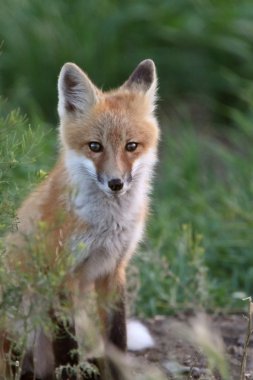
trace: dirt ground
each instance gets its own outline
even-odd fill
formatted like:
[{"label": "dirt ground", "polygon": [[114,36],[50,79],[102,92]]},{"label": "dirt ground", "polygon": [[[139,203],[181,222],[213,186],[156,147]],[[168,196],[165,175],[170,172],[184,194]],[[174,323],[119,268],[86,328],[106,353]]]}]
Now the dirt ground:
[{"label": "dirt ground", "polygon": [[[201,318],[195,319],[195,324],[191,322],[193,317],[188,315],[180,315],[173,317],[164,317],[158,316],[151,320],[145,322],[146,326],[150,329],[155,340],[155,347],[138,354],[147,362],[159,367],[165,375],[167,379],[183,379],[220,380],[221,376],[216,369],[210,371],[206,357],[203,354],[203,341],[207,340],[213,341],[214,351],[224,349],[223,357],[227,363],[229,368],[229,379],[239,380],[240,376],[240,367],[247,328],[247,319],[244,313],[229,315],[218,315],[205,317],[208,327],[201,328]],[[245,379],[249,380],[253,380],[253,338],[251,338],[249,345],[247,361],[247,368],[245,374]],[[185,337],[188,333],[192,337],[197,336],[196,341],[202,342],[200,345],[191,343]]]}]

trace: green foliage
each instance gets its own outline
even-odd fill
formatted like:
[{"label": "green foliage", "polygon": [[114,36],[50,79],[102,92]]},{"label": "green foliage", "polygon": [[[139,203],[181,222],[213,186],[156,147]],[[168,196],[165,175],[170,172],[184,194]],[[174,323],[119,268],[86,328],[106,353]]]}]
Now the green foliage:
[{"label": "green foliage", "polygon": [[175,129],[164,132],[166,141],[162,141],[161,166],[156,178],[152,216],[149,224],[148,237],[148,245],[143,247],[143,256],[138,257],[141,263],[142,285],[139,297],[138,310],[149,314],[164,313],[181,308],[188,308],[204,306],[211,309],[219,307],[242,307],[242,303],[236,300],[237,292],[248,295],[253,292],[253,261],[252,250],[253,240],[252,236],[253,218],[252,210],[253,188],[252,161],[253,128],[252,117],[233,111],[240,124],[224,136],[223,133],[213,135],[209,132],[197,131],[186,123],[180,123]]},{"label": "green foliage", "polygon": [[[9,113],[5,113],[6,103],[1,102],[0,131],[0,276],[1,292],[0,296],[1,310],[1,318],[4,318],[4,307],[10,313],[18,313],[21,296],[27,287],[28,280],[25,275],[20,277],[20,273],[14,273],[10,276],[2,262],[5,250],[4,235],[9,230],[16,230],[17,221],[15,216],[17,207],[24,196],[32,187],[35,183],[40,181],[41,173],[41,168],[47,170],[52,160],[52,152],[51,157],[47,157],[52,141],[48,139],[50,132],[45,133],[41,127],[32,128],[26,117],[22,116],[18,110]],[[43,151],[44,158],[40,157]],[[45,157],[47,161],[43,164]],[[48,287],[48,283],[44,286]],[[32,278],[29,278],[30,283]]]},{"label": "green foliage", "polygon": [[[47,312],[52,303],[59,288],[59,282],[61,287],[68,266],[64,254],[55,265],[55,271],[46,274],[45,251],[43,238],[38,235],[42,234],[45,238],[45,230],[42,225],[38,230],[38,234],[28,243],[31,250],[29,266],[31,271],[11,270],[7,268],[5,259],[6,249],[4,236],[7,231],[16,231],[18,221],[15,216],[17,207],[24,196],[38,182],[52,163],[52,145],[54,140],[50,138],[50,132],[45,133],[45,129],[40,126],[32,127],[26,117],[22,116],[18,110],[8,113],[4,110],[9,108],[6,103],[1,102],[0,131],[0,311],[0,331],[7,326],[14,336],[15,342],[21,353],[21,362],[23,358],[23,348],[34,326],[48,325],[49,321]],[[25,306],[23,297],[25,293],[29,294],[29,302]],[[15,258],[16,269],[20,268],[19,263]],[[20,254],[21,247],[19,243],[16,248]],[[0,369],[2,360],[0,356]]]},{"label": "green foliage", "polygon": [[[53,143],[51,139],[48,139],[50,132],[45,132],[45,127],[44,129],[39,126],[32,128],[26,117],[22,116],[18,110],[12,111],[8,114],[4,112],[7,103],[1,102],[2,112],[0,118],[0,235],[10,226],[10,222],[13,221],[16,207],[25,194],[31,187],[31,185],[37,182],[43,174],[43,169],[46,170],[52,162],[52,158],[54,154],[50,148]],[[44,158],[40,157],[43,151]]]},{"label": "green foliage", "polygon": [[99,86],[113,87],[124,81],[138,62],[147,57],[153,58],[157,65],[160,81],[160,95],[163,100],[162,107],[166,110],[167,100],[177,105],[186,99],[193,98],[210,110],[220,115],[226,113],[225,105],[246,105],[240,100],[245,80],[253,80],[253,49],[253,28],[252,23],[253,9],[252,0],[211,1],[187,0],[132,1],[106,0],[102,2],[97,0],[61,0],[40,2],[35,0],[2,0],[0,7],[0,41],[2,41],[2,54],[0,58],[0,91],[4,97],[8,97],[12,105],[21,106],[31,115],[42,116],[55,121],[56,113],[56,88],[54,84],[61,66],[67,61],[74,61],[86,70]]}]

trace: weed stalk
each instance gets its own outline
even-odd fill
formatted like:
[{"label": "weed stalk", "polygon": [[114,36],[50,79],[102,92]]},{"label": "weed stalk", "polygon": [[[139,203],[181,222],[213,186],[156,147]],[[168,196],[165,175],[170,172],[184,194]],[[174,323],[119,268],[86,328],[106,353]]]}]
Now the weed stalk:
[{"label": "weed stalk", "polygon": [[240,372],[240,380],[245,380],[245,374],[247,359],[247,352],[250,339],[252,332],[253,332],[252,327],[253,306],[253,305],[251,296],[246,298],[242,300],[248,300],[248,320],[247,331],[243,349],[243,353],[242,358]]}]

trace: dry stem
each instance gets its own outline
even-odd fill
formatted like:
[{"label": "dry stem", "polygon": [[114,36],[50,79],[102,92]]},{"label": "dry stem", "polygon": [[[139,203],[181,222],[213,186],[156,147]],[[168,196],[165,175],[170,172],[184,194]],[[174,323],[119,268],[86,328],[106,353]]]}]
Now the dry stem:
[{"label": "dry stem", "polygon": [[248,301],[248,319],[247,332],[244,344],[243,350],[243,354],[241,364],[240,376],[240,380],[245,380],[245,374],[247,358],[247,351],[251,335],[253,331],[252,328],[252,321],[253,309],[253,305],[251,297],[250,297],[243,299]]}]

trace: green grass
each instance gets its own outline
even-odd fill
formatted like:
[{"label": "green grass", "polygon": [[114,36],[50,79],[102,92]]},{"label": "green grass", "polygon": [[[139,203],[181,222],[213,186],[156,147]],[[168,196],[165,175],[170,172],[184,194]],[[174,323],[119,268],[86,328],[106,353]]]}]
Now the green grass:
[{"label": "green grass", "polygon": [[183,308],[204,307],[208,309],[223,308],[242,308],[242,302],[237,299],[237,291],[249,295],[253,292],[253,237],[252,233],[253,221],[252,205],[253,193],[253,155],[252,151],[253,135],[253,128],[246,130],[238,125],[236,130],[226,131],[226,139],[221,132],[219,136],[195,130],[185,123],[180,125],[174,125],[173,130],[165,131],[161,147],[161,161],[155,182],[153,212],[149,225],[147,241],[142,250],[145,255],[139,254],[138,261],[140,262],[142,287],[139,296],[138,310],[150,314],[171,312]]}]

